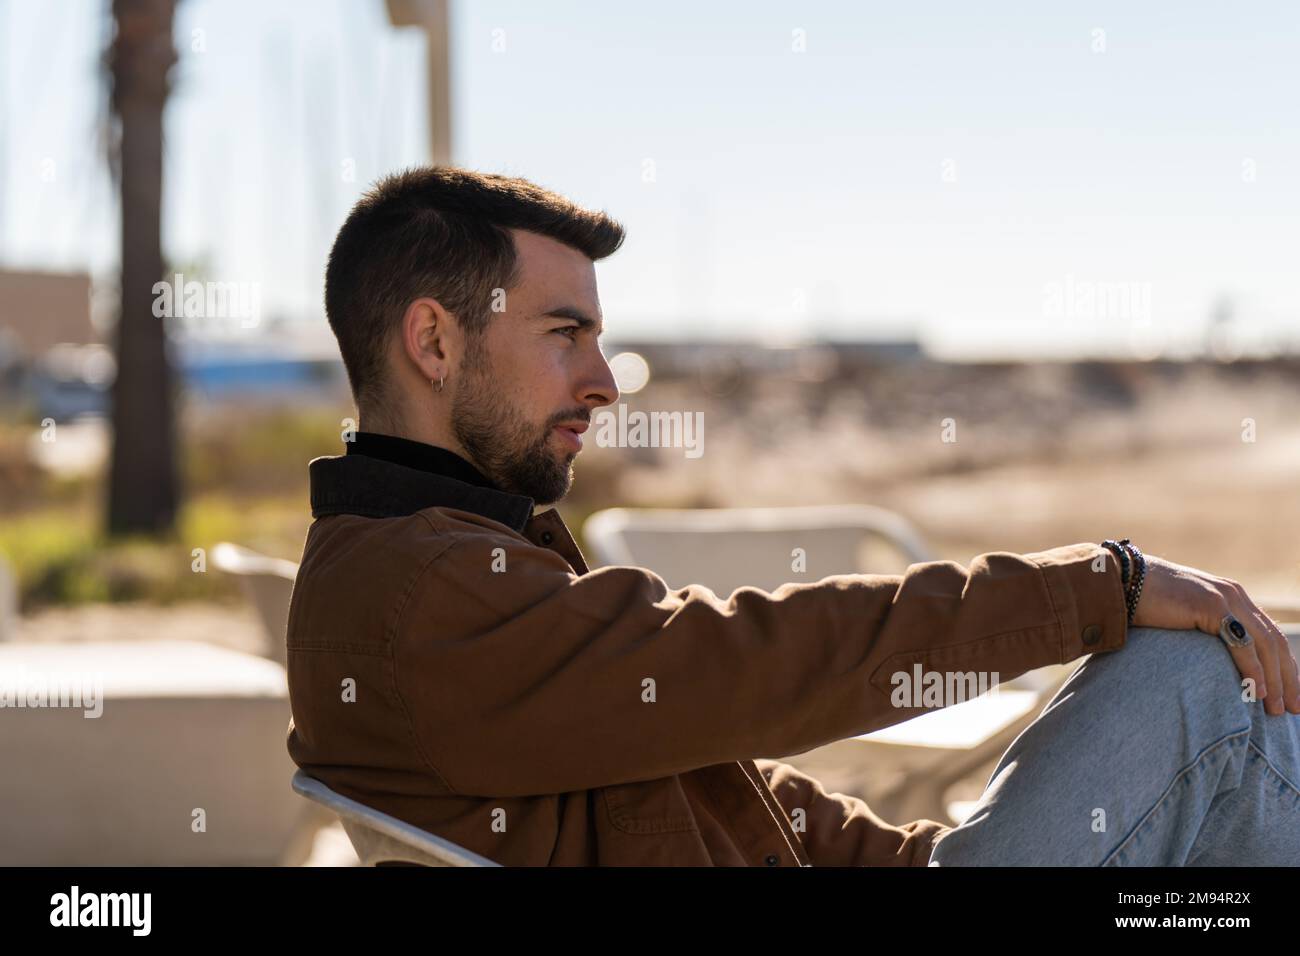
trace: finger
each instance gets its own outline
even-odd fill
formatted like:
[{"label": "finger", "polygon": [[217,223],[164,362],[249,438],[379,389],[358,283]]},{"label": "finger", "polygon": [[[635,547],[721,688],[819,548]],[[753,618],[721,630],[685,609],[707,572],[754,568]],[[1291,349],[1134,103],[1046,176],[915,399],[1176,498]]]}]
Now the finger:
[{"label": "finger", "polygon": [[1234,662],[1244,682],[1248,680],[1253,685],[1254,699],[1263,700],[1267,692],[1264,668],[1258,655],[1252,628],[1249,632],[1252,637],[1251,643],[1244,646],[1236,646],[1224,642],[1219,632],[1222,619],[1231,612],[1227,597],[1227,588],[1220,589],[1216,587],[1207,596],[1208,600],[1198,606],[1199,615],[1206,615],[1197,623],[1197,628],[1223,642]]},{"label": "finger", "polygon": [[1228,650],[1244,682],[1248,680],[1252,682],[1256,699],[1262,700],[1267,692],[1267,684],[1264,674],[1264,670],[1253,644],[1243,647],[1228,646]]},{"label": "finger", "polygon": [[1275,622],[1247,596],[1243,595],[1245,604],[1251,611],[1259,625],[1270,637],[1279,665],[1281,678],[1282,702],[1286,710],[1294,714],[1300,714],[1300,667],[1297,662],[1287,637]]},{"label": "finger", "polygon": [[1247,599],[1240,597],[1230,600],[1231,613],[1241,622],[1253,639],[1251,646],[1255,649],[1264,673],[1264,686],[1257,694],[1264,703],[1266,713],[1274,716],[1284,712],[1282,697],[1284,687],[1278,653],[1271,634],[1258,620]]}]

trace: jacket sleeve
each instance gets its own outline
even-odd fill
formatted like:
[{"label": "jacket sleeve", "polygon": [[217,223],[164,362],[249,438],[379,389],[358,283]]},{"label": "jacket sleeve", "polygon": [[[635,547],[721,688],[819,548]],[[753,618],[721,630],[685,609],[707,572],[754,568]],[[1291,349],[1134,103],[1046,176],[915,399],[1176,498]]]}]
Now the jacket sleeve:
[{"label": "jacket sleeve", "polygon": [[990,682],[1093,652],[1117,650],[1126,640],[1126,617],[1118,567],[1097,544],[1080,544],[1024,555],[996,552],[979,555],[967,568],[949,560],[914,564],[901,575],[843,574],[766,591],[742,586],[725,599],[699,584],[671,590],[657,574],[643,568],[614,566],[578,575],[558,553],[505,534],[457,534],[417,579],[396,624],[393,681],[423,756],[454,793],[504,797],[557,793],[659,778],[726,761],[802,753],[826,743],[889,726],[924,712],[922,708],[893,705],[891,675],[914,671],[988,672]]}]

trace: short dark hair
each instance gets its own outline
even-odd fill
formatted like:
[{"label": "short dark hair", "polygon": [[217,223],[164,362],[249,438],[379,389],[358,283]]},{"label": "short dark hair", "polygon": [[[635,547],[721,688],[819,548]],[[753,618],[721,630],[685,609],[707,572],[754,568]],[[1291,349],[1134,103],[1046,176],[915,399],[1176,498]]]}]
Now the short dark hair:
[{"label": "short dark hair", "polygon": [[422,296],[434,297],[455,317],[474,347],[488,326],[493,289],[510,289],[517,280],[517,254],[508,228],[527,230],[562,242],[596,261],[613,254],[623,242],[624,228],[604,213],[586,209],[525,179],[470,171],[445,165],[407,169],[379,180],[354,206],[335,239],[325,273],[325,304],[327,319],[336,336],[356,404],[385,405],[385,356],[388,340],[410,302]]}]

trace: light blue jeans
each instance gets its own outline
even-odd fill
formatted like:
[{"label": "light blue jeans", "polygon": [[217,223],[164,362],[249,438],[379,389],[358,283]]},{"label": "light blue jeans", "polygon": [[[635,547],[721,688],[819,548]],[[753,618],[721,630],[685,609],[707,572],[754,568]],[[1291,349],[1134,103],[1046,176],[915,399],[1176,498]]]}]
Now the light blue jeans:
[{"label": "light blue jeans", "polygon": [[1262,865],[1300,866],[1300,714],[1267,715],[1261,702],[1243,702],[1239,674],[1226,646],[1216,638],[1199,632],[1136,628],[1120,650],[1086,657],[1037,719],[1021,733],[1003,755],[971,816],[935,843],[930,866],[1239,866]]}]

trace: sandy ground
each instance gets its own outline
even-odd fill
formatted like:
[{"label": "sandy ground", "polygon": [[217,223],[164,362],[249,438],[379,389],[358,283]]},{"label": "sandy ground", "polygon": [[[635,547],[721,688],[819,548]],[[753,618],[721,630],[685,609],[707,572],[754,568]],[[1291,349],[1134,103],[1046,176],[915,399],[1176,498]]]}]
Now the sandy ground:
[{"label": "sandy ground", "polygon": [[1131,537],[1145,552],[1241,581],[1253,595],[1300,598],[1300,446],[1300,430],[1270,447],[1244,449],[1231,445],[1169,449],[1153,454],[1094,459],[1079,467],[1031,463],[883,488],[876,501],[915,518],[944,554],[963,561],[979,551],[993,549],[1021,552],[1103,537]]},{"label": "sandy ground", "polygon": [[144,604],[92,604],[42,609],[18,619],[15,637],[18,641],[59,642],[112,641],[166,637],[172,639],[203,641],[231,649],[257,654],[263,653],[264,640],[257,616],[251,606],[192,603],[166,607]]}]

